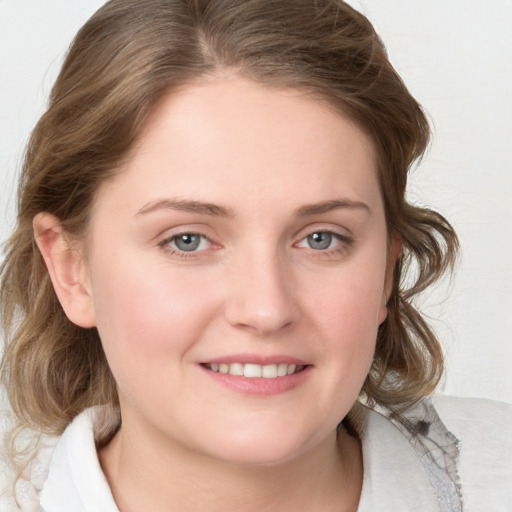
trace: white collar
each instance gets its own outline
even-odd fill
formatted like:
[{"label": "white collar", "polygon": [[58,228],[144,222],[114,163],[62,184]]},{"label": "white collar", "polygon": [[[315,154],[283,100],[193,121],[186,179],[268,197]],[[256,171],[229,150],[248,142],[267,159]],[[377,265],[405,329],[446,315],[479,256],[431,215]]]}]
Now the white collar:
[{"label": "white collar", "polygon": [[72,423],[68,426],[57,444],[50,466],[48,476],[40,495],[40,502],[44,512],[119,512],[99,462],[94,439],[94,428],[95,420],[100,413],[100,407],[94,407],[86,410],[74,419]]},{"label": "white collar", "polygon": [[363,455],[364,478],[358,512],[392,511],[397,512],[440,512],[439,504],[429,478],[416,453],[409,442],[404,436],[387,418],[372,410],[368,410],[366,416],[366,425],[364,430],[361,434]]},{"label": "white collar", "polygon": [[[442,510],[428,474],[424,467],[425,461],[420,458],[409,440],[389,419],[372,410],[364,409],[364,427],[360,433],[362,443],[364,471],[363,487],[358,512],[373,512],[381,510],[393,510],[393,512],[438,512]],[[119,512],[98,460],[94,439],[94,424],[102,409],[98,407],[88,409],[75,418],[65,431],[57,444],[49,469],[48,477],[40,494],[40,502],[45,512]],[[451,435],[444,429],[442,435]]]}]

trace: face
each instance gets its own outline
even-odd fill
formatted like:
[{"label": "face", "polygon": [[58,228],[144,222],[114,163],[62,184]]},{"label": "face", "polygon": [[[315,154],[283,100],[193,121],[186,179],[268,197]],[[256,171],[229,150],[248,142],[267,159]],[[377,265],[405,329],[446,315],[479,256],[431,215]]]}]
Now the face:
[{"label": "face", "polygon": [[290,460],[334,438],[336,426],[355,402],[371,363],[378,327],[386,315],[386,293],[390,279],[384,211],[376,173],[374,149],[366,135],[352,123],[301,92],[273,89],[236,79],[197,84],[165,99],[155,111],[130,159],[112,180],[102,185],[93,209],[87,241],[85,283],[90,298],[92,321],[97,325],[120,395],[124,431],[159,440],[192,453],[240,463],[264,465]]}]

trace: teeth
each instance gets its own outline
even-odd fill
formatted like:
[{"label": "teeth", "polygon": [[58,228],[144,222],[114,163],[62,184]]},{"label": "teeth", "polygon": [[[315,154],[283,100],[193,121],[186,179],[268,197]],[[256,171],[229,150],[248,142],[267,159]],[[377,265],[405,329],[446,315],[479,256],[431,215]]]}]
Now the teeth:
[{"label": "teeth", "polygon": [[277,375],[278,377],[287,376],[288,366],[286,363],[282,363],[278,365],[277,370]]},{"label": "teeth", "polygon": [[296,373],[303,370],[305,366],[285,363],[264,365],[235,363],[230,364],[222,363],[211,363],[204,366],[215,372],[237,376],[243,376],[249,378],[275,378],[282,377]]},{"label": "teeth", "polygon": [[266,365],[262,367],[262,377],[267,378],[276,378],[277,376],[277,365],[273,364],[269,365]]},{"label": "teeth", "polygon": [[243,370],[243,375],[246,377],[252,378],[261,377],[262,375],[262,369],[261,365],[253,364],[245,364]]},{"label": "teeth", "polygon": [[234,363],[230,365],[229,369],[229,373],[233,375],[241,376],[244,375],[244,365],[243,365],[239,363]]}]

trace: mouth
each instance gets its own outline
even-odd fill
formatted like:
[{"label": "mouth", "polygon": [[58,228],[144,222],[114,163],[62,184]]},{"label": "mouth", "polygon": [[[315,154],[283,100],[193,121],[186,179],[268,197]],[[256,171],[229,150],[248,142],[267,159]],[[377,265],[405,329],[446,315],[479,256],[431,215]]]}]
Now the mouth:
[{"label": "mouth", "polygon": [[291,363],[268,364],[264,365],[248,363],[233,362],[235,363],[202,363],[201,366],[208,370],[217,373],[250,378],[278,379],[299,373],[305,370],[310,365],[303,365]]}]

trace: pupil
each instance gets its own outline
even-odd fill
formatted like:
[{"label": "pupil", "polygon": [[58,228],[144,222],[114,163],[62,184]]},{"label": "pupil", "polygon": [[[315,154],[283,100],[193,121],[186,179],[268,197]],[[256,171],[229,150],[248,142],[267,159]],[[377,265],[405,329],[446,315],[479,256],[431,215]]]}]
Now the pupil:
[{"label": "pupil", "polygon": [[308,236],[308,242],[311,248],[318,250],[326,249],[330,246],[332,239],[332,234],[324,232],[320,232],[318,233],[314,233]]},{"label": "pupil", "polygon": [[175,241],[176,246],[181,250],[186,251],[191,251],[195,250],[199,246],[200,240],[200,236],[193,234],[185,234],[179,236]]}]

